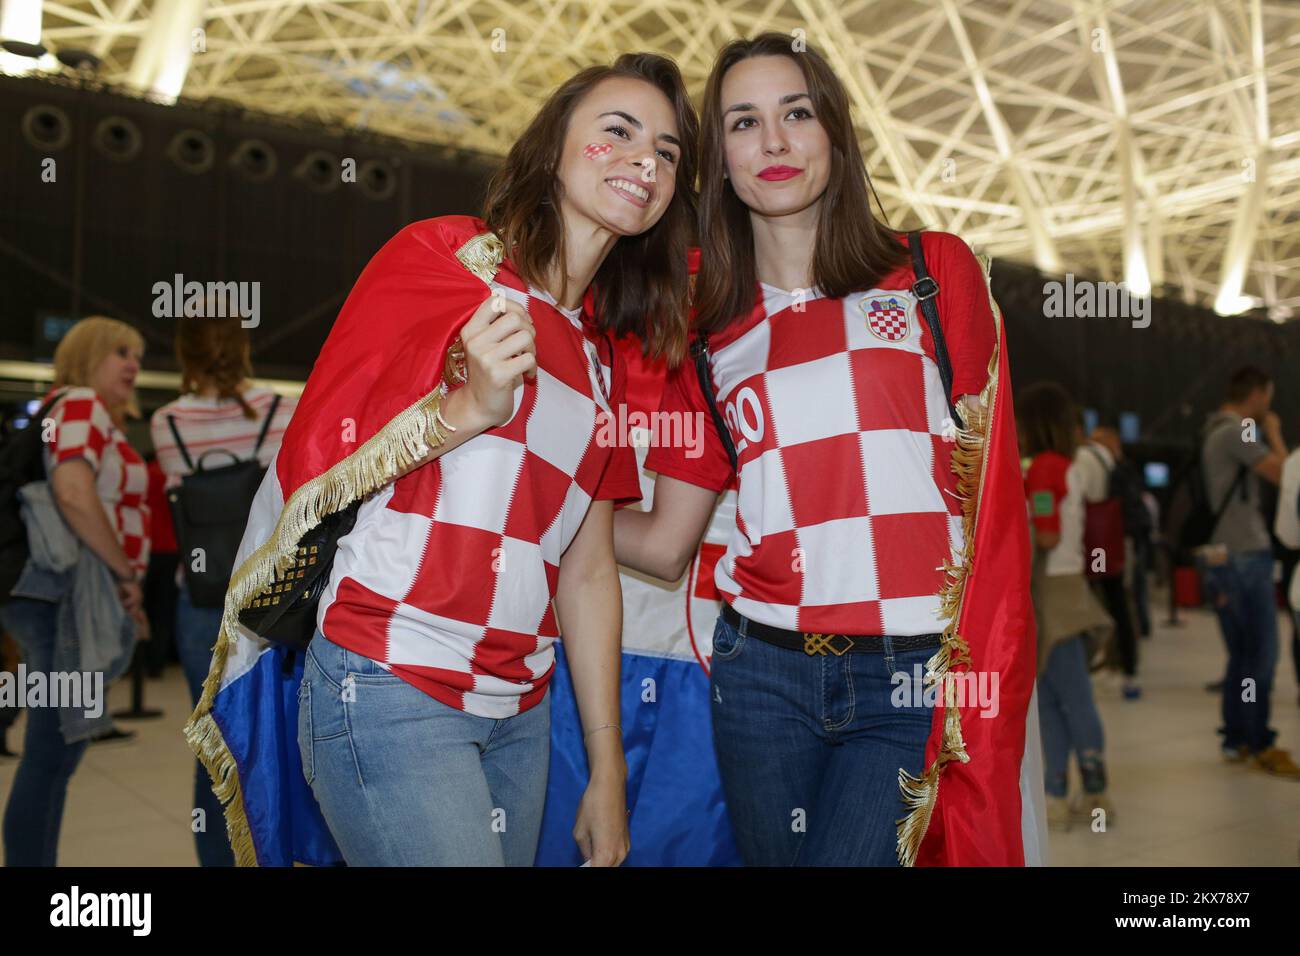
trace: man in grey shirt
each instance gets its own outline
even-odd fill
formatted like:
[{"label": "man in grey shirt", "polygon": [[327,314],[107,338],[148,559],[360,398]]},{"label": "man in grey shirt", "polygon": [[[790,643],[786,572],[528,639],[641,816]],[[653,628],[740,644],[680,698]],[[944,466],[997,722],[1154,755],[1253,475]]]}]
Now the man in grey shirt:
[{"label": "man in grey shirt", "polygon": [[1271,689],[1279,651],[1271,542],[1259,505],[1259,479],[1279,483],[1282,465],[1287,455],[1277,414],[1270,410],[1274,387],[1269,375],[1258,369],[1245,366],[1230,378],[1227,401],[1208,419],[1203,433],[1202,464],[1209,504],[1219,516],[1209,544],[1202,549],[1199,561],[1205,595],[1216,611],[1229,656],[1222,696],[1224,757],[1233,762],[1248,760],[1262,771],[1300,780],[1300,770],[1287,753],[1274,745],[1276,734],[1269,726]]}]

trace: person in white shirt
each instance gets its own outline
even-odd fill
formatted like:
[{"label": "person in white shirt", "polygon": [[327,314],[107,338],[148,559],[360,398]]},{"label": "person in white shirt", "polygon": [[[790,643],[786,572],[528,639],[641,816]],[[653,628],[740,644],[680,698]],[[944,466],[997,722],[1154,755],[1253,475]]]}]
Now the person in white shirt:
[{"label": "person in white shirt", "polygon": [[[1282,544],[1291,549],[1300,550],[1300,447],[1288,456],[1283,465],[1274,529],[1275,534]],[[1287,602],[1295,621],[1295,629],[1300,632],[1300,563],[1292,573],[1287,593]],[[1300,641],[1293,642],[1293,655],[1296,660],[1297,673],[1300,674]]]}]

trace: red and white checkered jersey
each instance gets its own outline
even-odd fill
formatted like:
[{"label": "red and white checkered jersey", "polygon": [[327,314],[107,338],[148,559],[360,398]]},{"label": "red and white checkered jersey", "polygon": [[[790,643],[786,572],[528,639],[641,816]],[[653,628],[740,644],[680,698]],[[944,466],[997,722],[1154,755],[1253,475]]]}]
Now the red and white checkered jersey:
[{"label": "red and white checkered jersey", "polygon": [[[256,386],[244,391],[244,398],[254,411],[255,417],[248,419],[238,402],[232,398],[221,399],[196,395],[184,395],[158,409],[151,418],[151,434],[158,461],[166,476],[166,488],[180,485],[182,477],[190,473],[178,449],[167,416],[173,417],[189,456],[196,464],[204,454],[211,451],[231,452],[240,462],[251,459],[260,433],[276,393],[271,388]],[[268,466],[278,450],[286,428],[296,406],[296,397],[282,396],[257,457],[264,467]],[[230,455],[213,453],[207,460],[207,467],[218,467],[232,463]]]},{"label": "red and white checkered jersey", "polygon": [[[44,418],[53,422],[51,440],[46,443],[44,453],[47,474],[51,474],[57,464],[74,459],[83,459],[95,472],[96,490],[125,553],[138,577],[143,577],[147,567],[150,547],[149,534],[150,513],[146,500],[148,489],[148,472],[142,457],[129,445],[124,434],[114,425],[108,409],[91,387],[67,388]],[[60,390],[52,389],[42,398],[42,404]]]},{"label": "red and white checkered jersey", "polygon": [[[710,336],[711,367],[717,400],[739,454],[737,519],[728,547],[714,572],[722,598],[750,620],[804,632],[907,635],[937,632],[943,627],[938,596],[944,582],[943,563],[957,560],[962,548],[961,511],[950,465],[953,433],[930,334],[911,287],[915,280],[909,259],[867,291],[832,300],[813,291],[800,299],[766,284],[752,313]],[[937,301],[953,371],[953,396],[979,392],[987,380],[995,328],[982,269],[965,243],[951,234],[926,232],[922,239],[928,269],[941,288]],[[714,490],[722,490],[732,471],[718,434],[709,424],[702,456],[691,459],[684,447],[654,446],[646,459],[647,469]],[[665,388],[662,411],[710,416],[692,363],[675,370]]]},{"label": "red and white checkered jersey", "polygon": [[341,539],[318,615],[319,628],[330,640],[387,666],[393,673],[446,704],[480,716],[500,719],[526,710],[542,699],[552,672],[558,628],[551,604],[557,588],[560,558],[576,534],[593,500],[635,501],[640,498],[637,462],[631,446],[611,447],[597,439],[603,416],[622,402],[627,377],[623,359],[616,355],[617,370],[606,364],[610,351],[585,331],[579,310],[563,314],[546,293],[524,288],[511,269],[501,269],[491,289],[524,305],[536,328],[537,377],[514,390],[515,411],[508,423],[484,432],[389,485],[361,505],[354,530]]}]

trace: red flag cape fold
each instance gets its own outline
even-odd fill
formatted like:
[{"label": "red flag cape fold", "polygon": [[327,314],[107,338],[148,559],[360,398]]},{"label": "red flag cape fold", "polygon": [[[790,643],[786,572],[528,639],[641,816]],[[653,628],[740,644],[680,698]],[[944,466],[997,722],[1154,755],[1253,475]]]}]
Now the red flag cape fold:
[{"label": "red flag cape fold", "polygon": [[900,784],[909,812],[899,823],[899,856],[904,865],[977,866],[1024,866],[1020,780],[1028,710],[1036,669],[1034,622],[1029,589],[1031,556],[1002,315],[989,293],[997,328],[997,351],[990,363],[990,378],[982,393],[985,409],[958,434],[952,458],[963,503],[964,553],[960,567],[950,567],[943,598],[945,612],[953,612],[942,649],[930,663],[938,678],[939,693],[926,752],[926,770],[919,779],[900,771]]},{"label": "red flag cape fold", "polygon": [[[475,249],[461,251],[474,237],[487,232],[482,221],[466,216],[450,216],[413,223],[398,233],[373,257],[354,285],[317,359],[283,441],[276,468],[286,501],[305,483],[320,476],[358,450],[404,412],[438,389],[447,353],[463,326],[487,296],[486,284],[495,270],[477,276],[469,267],[490,260],[474,260]],[[457,253],[470,259],[469,265]]]},{"label": "red flag cape fold", "polygon": [[291,563],[301,536],[326,517],[381,488],[440,441],[436,417],[441,402],[440,383],[463,381],[463,351],[458,342],[460,330],[490,293],[489,281],[520,289],[527,286],[503,261],[502,243],[479,219],[464,216],[448,216],[412,223],[387,242],[370,261],[352,289],[315,364],[277,455],[274,474],[267,474],[250,514],[235,569],[225,599],[221,629],[201,698],[185,729],[187,740],[213,778],[215,792],[223,804],[237,863],[257,863],[240,787],[248,768],[238,763],[212,711],[216,694],[241,676],[268,645],[238,624],[239,613]]}]

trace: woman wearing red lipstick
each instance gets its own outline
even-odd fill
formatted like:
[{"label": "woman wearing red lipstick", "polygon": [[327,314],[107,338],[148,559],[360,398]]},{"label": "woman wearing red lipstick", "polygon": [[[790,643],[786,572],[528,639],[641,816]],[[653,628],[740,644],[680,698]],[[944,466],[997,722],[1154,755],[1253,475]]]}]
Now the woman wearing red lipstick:
[{"label": "woman wearing red lipstick", "polygon": [[769,34],[733,42],[720,51],[706,88],[701,121],[701,256],[694,289],[695,327],[708,375],[687,363],[669,377],[663,410],[720,417],[724,425],[706,431],[704,454],[693,458],[682,448],[653,447],[645,466],[659,474],[651,511],[622,511],[614,521],[618,562],[666,579],[678,579],[693,558],[719,492],[734,479],[738,488],[736,526],[714,578],[725,602],[712,639],[711,690],[714,740],[731,821],[742,856],[749,865],[891,865],[901,860],[899,769],[920,777],[934,713],[915,683],[942,652],[944,565],[962,555],[962,508],[950,462],[957,401],[979,403],[996,337],[984,276],[973,254],[957,236],[932,232],[923,235],[924,260],[944,292],[942,329],[952,364],[951,388],[945,389],[932,336],[921,313],[907,241],[872,214],[869,185],[843,85],[816,51],[792,52],[789,36]]}]

